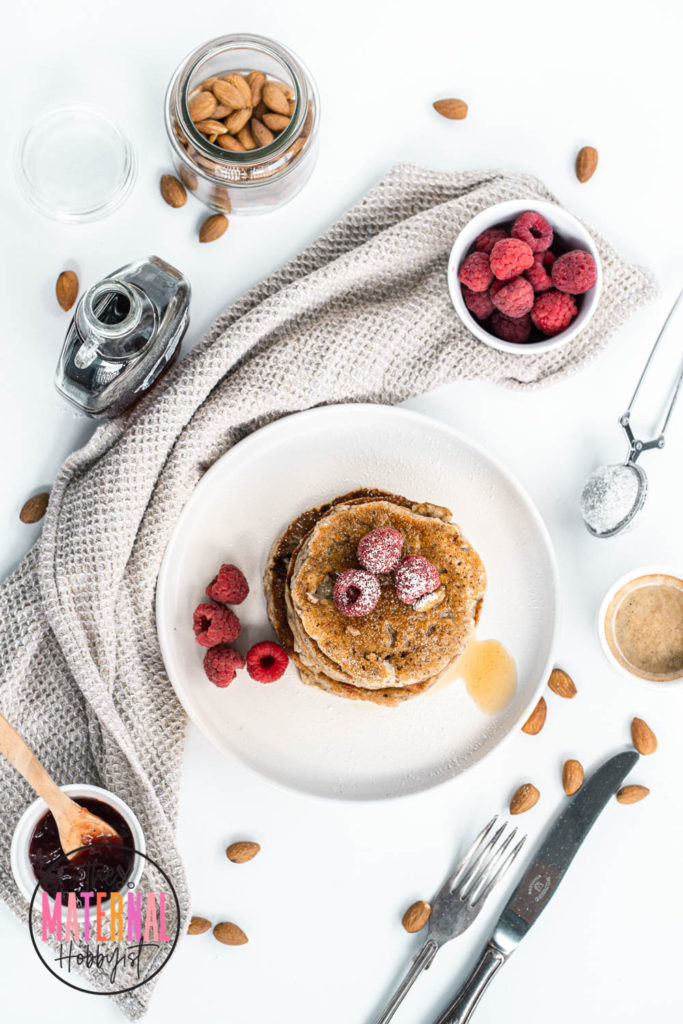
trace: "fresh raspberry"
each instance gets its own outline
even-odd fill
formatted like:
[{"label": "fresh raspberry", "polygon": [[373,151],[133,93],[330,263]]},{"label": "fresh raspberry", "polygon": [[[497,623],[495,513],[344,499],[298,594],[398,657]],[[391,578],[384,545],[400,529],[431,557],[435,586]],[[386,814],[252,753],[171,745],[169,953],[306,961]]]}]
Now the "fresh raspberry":
[{"label": "fresh raspberry", "polygon": [[517,277],[507,282],[501,282],[502,286],[491,297],[493,303],[498,310],[509,317],[518,318],[528,313],[532,308],[534,301],[534,290],[529,281],[522,277]]},{"label": "fresh raspberry", "polygon": [[537,297],[531,312],[531,318],[535,326],[544,334],[548,336],[554,336],[567,328],[578,311],[573,296],[552,289],[543,293]]},{"label": "fresh raspberry", "polygon": [[281,646],[271,641],[264,641],[254,645],[248,652],[246,658],[247,671],[252,678],[261,683],[270,683],[280,678],[284,673],[287,667],[289,659],[287,654]]},{"label": "fresh raspberry", "polygon": [[236,671],[243,668],[245,664],[245,660],[242,654],[224,642],[208,649],[204,657],[204,671],[210,681],[220,688],[226,688],[235,677]]},{"label": "fresh raspberry", "polygon": [[244,601],[249,592],[249,587],[246,579],[240,569],[231,564],[223,564],[220,568],[218,574],[206,589],[206,594],[214,601],[225,604],[239,604]]},{"label": "fresh raspberry", "polygon": [[530,283],[535,293],[540,293],[546,291],[552,287],[552,281],[550,275],[548,274],[542,258],[536,255],[532,267],[525,271],[524,275]]},{"label": "fresh raspberry", "polygon": [[476,238],[475,245],[475,250],[490,255],[495,244],[500,240],[508,237],[508,232],[502,228],[492,228],[485,231]]},{"label": "fresh raspberry", "polygon": [[358,544],[357,553],[358,560],[363,568],[375,574],[391,572],[399,562],[403,543],[403,537],[399,531],[389,528],[377,528],[365,535]]},{"label": "fresh raspberry", "polygon": [[490,292],[474,292],[465,286],[462,286],[462,292],[465,303],[467,307],[474,316],[481,320],[487,319],[492,312],[494,307],[490,297]]},{"label": "fresh raspberry", "polygon": [[501,280],[508,280],[519,275],[525,270],[532,266],[534,257],[529,245],[518,239],[506,238],[496,242],[490,257],[490,267],[495,277]]},{"label": "fresh raspberry", "polygon": [[595,285],[597,277],[596,264],[591,254],[581,250],[572,250],[559,257],[552,266],[552,283],[559,291],[575,295],[584,293]]},{"label": "fresh raspberry", "polygon": [[546,219],[537,212],[529,211],[520,215],[515,221],[511,230],[512,237],[526,242],[534,253],[539,253],[547,250],[553,242],[553,229]]},{"label": "fresh raspberry", "polygon": [[210,647],[223,643],[228,644],[233,642],[240,635],[241,629],[239,620],[232,610],[223,606],[213,603],[202,603],[195,609],[193,617],[193,627],[196,639],[201,646]]},{"label": "fresh raspberry", "polygon": [[409,555],[401,560],[394,573],[394,579],[397,596],[403,603],[411,605],[421,597],[434,591],[440,586],[440,579],[438,569],[425,557],[418,555]]},{"label": "fresh raspberry", "polygon": [[518,318],[511,318],[496,310],[491,319],[491,328],[494,334],[501,339],[514,343],[522,343],[527,341],[531,333],[531,320],[528,314]]},{"label": "fresh raspberry", "polygon": [[340,574],[335,583],[333,591],[333,601],[339,611],[346,616],[353,617],[364,616],[373,611],[379,600],[381,591],[380,584],[375,575],[364,570],[350,569]]},{"label": "fresh raspberry", "polygon": [[458,274],[458,278],[460,282],[475,292],[485,292],[491,283],[493,277],[488,254],[481,252],[472,252],[464,261],[460,267]]},{"label": "fresh raspberry", "polygon": [[541,258],[544,267],[547,271],[552,267],[557,257],[555,253],[550,250],[546,250],[544,253],[538,254],[538,258]]}]

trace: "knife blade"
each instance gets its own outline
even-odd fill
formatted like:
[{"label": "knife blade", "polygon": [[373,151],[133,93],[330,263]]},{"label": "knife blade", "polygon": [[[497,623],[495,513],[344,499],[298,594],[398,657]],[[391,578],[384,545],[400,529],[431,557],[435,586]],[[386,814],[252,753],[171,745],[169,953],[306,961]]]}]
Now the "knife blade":
[{"label": "knife blade", "polygon": [[611,757],[596,770],[554,821],[496,923],[491,937],[481,954],[475,967],[453,1000],[439,1019],[437,1024],[465,1024],[495,974],[531,928],[550,901],[580,847],[602,811],[640,758],[636,751],[625,751]]}]

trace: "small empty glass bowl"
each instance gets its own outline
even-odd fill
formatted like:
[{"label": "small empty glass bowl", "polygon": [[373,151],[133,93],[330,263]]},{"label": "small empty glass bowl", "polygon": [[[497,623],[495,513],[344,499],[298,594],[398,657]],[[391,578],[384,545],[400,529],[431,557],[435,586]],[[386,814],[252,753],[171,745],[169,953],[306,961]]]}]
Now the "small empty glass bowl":
[{"label": "small empty glass bowl", "polygon": [[136,159],[131,143],[117,125],[101,112],[87,105],[74,105],[49,111],[33,124],[22,141],[18,156],[17,177],[21,190],[32,205],[43,214],[58,221],[79,222],[95,220],[106,216],[118,207],[130,192],[136,176]]}]

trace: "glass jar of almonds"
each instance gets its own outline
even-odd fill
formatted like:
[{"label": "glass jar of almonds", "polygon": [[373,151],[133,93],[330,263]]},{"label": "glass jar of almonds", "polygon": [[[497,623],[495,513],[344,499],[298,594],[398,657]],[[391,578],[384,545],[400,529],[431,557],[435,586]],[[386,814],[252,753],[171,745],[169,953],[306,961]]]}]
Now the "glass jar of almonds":
[{"label": "glass jar of almonds", "polygon": [[225,213],[261,213],[280,207],[300,191],[312,173],[316,158],[319,100],[316,88],[307,69],[293,53],[278,43],[261,36],[241,34],[219,37],[194,50],[175,72],[166,93],[165,118],[176,172],[189,190],[210,208]]}]

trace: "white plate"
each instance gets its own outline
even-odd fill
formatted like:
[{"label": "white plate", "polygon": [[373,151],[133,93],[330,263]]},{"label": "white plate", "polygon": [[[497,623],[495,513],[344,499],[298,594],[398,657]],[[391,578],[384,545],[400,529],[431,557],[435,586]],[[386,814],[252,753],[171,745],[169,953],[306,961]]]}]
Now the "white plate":
[{"label": "white plate", "polygon": [[[179,699],[193,722],[219,747],[275,781],[323,796],[367,799],[398,796],[428,788],[456,775],[477,762],[523,721],[549,674],[556,620],[557,582],[552,544],[540,516],[518,483],[480,448],[449,427],[415,413],[385,406],[343,405],[315,409],[276,421],[239,442],[206,473],[182,512],[165,553],[157,585],[157,627],[165,665]],[[221,562],[238,563],[249,580],[251,594],[238,610],[243,626],[240,649],[271,636],[260,579],[271,543],[298,513],[357,487],[377,487],[418,500],[447,506],[484,561],[489,581],[477,636],[502,641],[516,661],[519,680],[516,696],[506,710],[493,717],[480,713],[460,681],[392,708],[338,698],[301,683],[292,665],[277,683],[262,686],[242,671],[226,690],[212,686],[202,672],[203,649],[193,640],[192,613]]]}]

